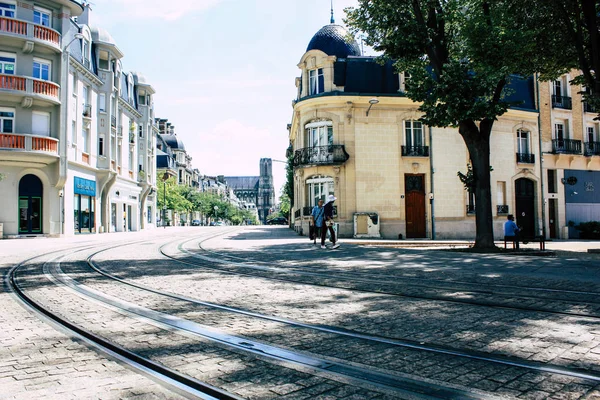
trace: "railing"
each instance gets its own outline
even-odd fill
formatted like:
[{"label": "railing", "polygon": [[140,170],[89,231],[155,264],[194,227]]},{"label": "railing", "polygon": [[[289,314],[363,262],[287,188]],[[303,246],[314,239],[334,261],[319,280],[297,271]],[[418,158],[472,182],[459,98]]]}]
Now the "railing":
[{"label": "railing", "polygon": [[587,112],[591,113],[595,113],[597,112],[595,107],[591,105],[587,102],[585,102],[583,103],[584,107],[584,111]]},{"label": "railing", "polygon": [[401,146],[402,156],[421,157],[429,157],[429,147],[427,146]]},{"label": "railing", "polygon": [[112,115],[111,118],[111,126],[112,128],[116,128],[116,116]]},{"label": "railing", "polygon": [[89,154],[85,153],[82,153],[82,162],[86,164],[90,164],[90,158]]},{"label": "railing", "polygon": [[581,154],[581,140],[561,139],[553,139],[552,142],[553,153],[579,154]]},{"label": "railing", "polygon": [[467,205],[466,206],[466,213],[469,214],[475,214],[475,205],[471,205],[469,204]]},{"label": "railing", "polygon": [[56,98],[58,101],[59,95],[59,85],[55,84],[54,82],[19,76],[4,74],[0,74],[0,89],[4,89],[36,94]]},{"label": "railing", "polygon": [[91,118],[92,114],[92,109],[90,104],[85,104],[83,107],[83,116],[89,118]]},{"label": "railing", "polygon": [[322,165],[342,164],[348,160],[349,156],[346,152],[344,145],[329,145],[325,146],[318,146],[305,148],[297,150],[294,155],[294,166],[311,165],[317,164]]},{"label": "railing", "polygon": [[86,58],[83,58],[82,63],[83,64],[85,68],[90,69],[91,69],[91,66],[90,59]]},{"label": "railing", "polygon": [[295,219],[299,219],[301,214],[301,210],[300,209],[296,209],[298,210],[295,210],[294,215]]},{"label": "railing", "polygon": [[134,144],[135,142],[135,138],[136,136],[134,132],[130,132],[129,135],[129,142],[130,144]]},{"label": "railing", "polygon": [[7,149],[49,153],[58,155],[58,140],[54,138],[20,134],[11,134],[5,133],[0,135],[0,149]]},{"label": "railing", "polygon": [[[33,32],[33,38],[43,41],[51,43],[60,49],[60,40],[61,36],[59,32],[47,27],[29,22],[12,18],[0,17],[0,32],[5,32],[28,38],[30,32]],[[28,29],[30,25],[34,28],[32,30]]]},{"label": "railing", "polygon": [[117,131],[117,135],[118,137],[122,137],[123,133],[123,128],[122,126],[118,126]]},{"label": "railing", "polygon": [[526,153],[516,153],[516,159],[517,163],[525,163],[534,164],[535,162],[535,156],[534,154]]},{"label": "railing", "polygon": [[600,155],[600,142],[587,142],[585,143],[584,144],[584,155],[588,156],[599,155]]},{"label": "railing", "polygon": [[17,76],[4,74],[0,74],[0,89],[4,89],[20,91],[26,91],[26,84],[27,78]]},{"label": "railing", "polygon": [[571,97],[565,96],[556,95],[552,95],[552,106],[555,108],[572,109],[572,101]]},{"label": "railing", "polygon": [[508,214],[509,212],[509,206],[507,205],[497,205],[497,214]]}]

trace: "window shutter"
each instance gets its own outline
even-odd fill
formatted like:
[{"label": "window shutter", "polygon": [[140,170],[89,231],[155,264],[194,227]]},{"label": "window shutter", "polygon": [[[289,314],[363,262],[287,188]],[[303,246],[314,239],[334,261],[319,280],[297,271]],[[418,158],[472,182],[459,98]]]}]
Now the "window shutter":
[{"label": "window shutter", "polygon": [[49,114],[44,113],[40,113],[34,112],[32,115],[32,133],[36,135],[49,136]]}]

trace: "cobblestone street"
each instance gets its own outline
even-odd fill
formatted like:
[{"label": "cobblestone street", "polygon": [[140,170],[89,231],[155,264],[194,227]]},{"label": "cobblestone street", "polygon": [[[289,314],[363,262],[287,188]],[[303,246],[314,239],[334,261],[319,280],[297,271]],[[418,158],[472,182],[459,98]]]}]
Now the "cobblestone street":
[{"label": "cobblestone street", "polygon": [[187,227],[140,233],[78,236],[72,239],[29,239],[0,241],[0,263],[5,281],[1,295],[0,398],[193,398],[198,396],[101,350],[45,317],[26,308],[9,289],[10,268],[22,263],[14,279],[31,299],[75,325],[169,369],[236,398],[259,399],[519,398],[528,399],[600,399],[600,257],[587,249],[600,249],[600,243],[579,241],[549,242],[545,253],[531,243],[518,252],[484,254],[465,252],[466,242],[382,241],[343,239],[340,250],[324,250],[285,227]]}]

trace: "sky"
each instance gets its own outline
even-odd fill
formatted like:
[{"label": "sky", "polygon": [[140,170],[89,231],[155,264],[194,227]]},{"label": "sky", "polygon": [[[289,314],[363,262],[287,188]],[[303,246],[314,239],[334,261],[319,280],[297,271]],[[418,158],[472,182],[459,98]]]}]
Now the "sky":
[{"label": "sky", "polygon": [[[298,64],[314,34],[330,21],[331,0],[171,0],[167,2],[156,0],[96,0],[91,2],[92,16],[91,24],[107,29],[125,56],[122,60],[123,70],[141,73],[157,92],[154,97],[156,117],[168,119],[175,127],[176,134],[182,140],[195,168],[205,175],[258,176],[260,158],[273,158],[274,185],[277,199],[285,182],[285,153],[289,143],[287,127],[292,117],[292,101],[296,96],[295,78],[301,75]],[[333,0],[335,22],[343,26],[344,8],[358,6],[358,0]]]}]

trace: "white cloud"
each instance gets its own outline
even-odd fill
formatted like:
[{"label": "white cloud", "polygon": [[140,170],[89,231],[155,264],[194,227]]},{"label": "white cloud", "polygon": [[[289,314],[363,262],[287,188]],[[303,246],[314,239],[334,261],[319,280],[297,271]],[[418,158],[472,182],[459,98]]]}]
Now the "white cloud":
[{"label": "white cloud", "polygon": [[162,19],[168,21],[173,21],[178,19],[185,15],[206,10],[222,2],[224,0],[170,0],[167,6],[164,1],[156,0],[108,0],[106,2],[109,7],[114,10],[114,15],[123,18],[146,19]]}]

